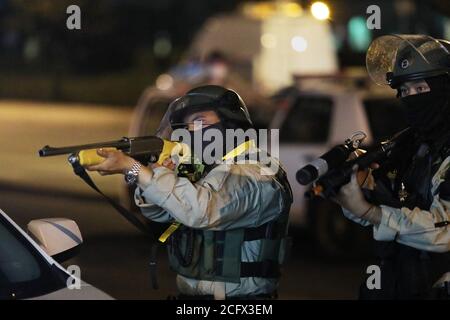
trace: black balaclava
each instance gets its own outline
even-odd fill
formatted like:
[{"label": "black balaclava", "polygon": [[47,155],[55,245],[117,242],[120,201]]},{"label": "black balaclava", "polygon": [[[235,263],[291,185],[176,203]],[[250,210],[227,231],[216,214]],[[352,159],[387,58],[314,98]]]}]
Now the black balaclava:
[{"label": "black balaclava", "polygon": [[420,134],[429,139],[434,139],[439,135],[448,131],[450,127],[450,112],[449,99],[450,95],[449,90],[450,89],[448,75],[424,79],[430,87],[430,91],[424,93],[412,95],[401,98],[402,102],[406,108],[407,119],[410,126],[416,129]]},{"label": "black balaclava", "polygon": [[[235,130],[237,129],[241,129],[245,131],[251,127],[238,123],[231,121],[222,121],[219,122],[200,129],[201,131],[201,136],[203,137],[207,131],[214,129],[219,130],[223,137],[223,147],[222,154],[213,155],[216,160],[220,160],[222,157],[235,148],[236,148],[239,142],[235,138],[235,141],[226,141],[226,130],[231,129]],[[214,142],[214,138],[212,141],[208,141],[202,140],[201,149],[202,152],[212,143]],[[191,150],[193,150],[194,144],[195,131],[190,131],[191,141]],[[245,140],[249,140],[247,136]]]},{"label": "black balaclava", "polygon": [[[219,130],[222,134],[224,138],[225,136],[225,129],[222,122],[217,122],[219,123],[216,123],[200,129],[197,130],[199,131],[189,131],[191,138],[191,150],[195,151],[199,151],[203,152],[210,144],[214,142],[214,137],[211,141],[203,140],[201,142],[201,150],[196,150],[194,147],[195,140],[196,134],[201,133],[201,137],[205,137],[203,136],[209,131],[213,129]],[[226,153],[224,148],[222,156]],[[199,158],[203,155],[195,155]],[[221,155],[217,155],[218,158]]]},{"label": "black balaclava", "polygon": [[412,208],[416,206],[428,211],[433,199],[431,192],[431,178],[436,169],[433,165],[434,160],[438,157],[448,141],[450,131],[449,80],[448,76],[440,76],[424,79],[430,87],[430,92],[413,95],[401,98],[402,103],[405,105],[406,109],[407,120],[416,133],[408,151],[404,147],[401,154],[407,154],[412,152],[412,156],[404,159],[401,171],[400,178],[397,182],[403,182],[410,194],[408,202],[402,205]]}]

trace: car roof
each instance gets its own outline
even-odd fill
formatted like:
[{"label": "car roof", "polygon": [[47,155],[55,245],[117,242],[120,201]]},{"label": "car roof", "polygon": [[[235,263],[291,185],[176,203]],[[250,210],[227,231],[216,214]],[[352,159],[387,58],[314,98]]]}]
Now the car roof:
[{"label": "car roof", "polygon": [[304,95],[312,95],[333,96],[354,94],[359,96],[363,99],[370,98],[395,98],[396,92],[390,88],[377,85],[370,82],[368,78],[350,78],[335,76],[310,76],[305,77],[297,77],[295,80],[294,86],[299,94]]}]

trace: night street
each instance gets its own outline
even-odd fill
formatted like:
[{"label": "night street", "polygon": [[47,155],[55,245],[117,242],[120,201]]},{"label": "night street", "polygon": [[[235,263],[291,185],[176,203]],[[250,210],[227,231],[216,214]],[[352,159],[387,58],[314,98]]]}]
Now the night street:
[{"label": "night street", "polygon": [[[338,308],[317,306],[320,300],[344,307],[345,314],[370,314],[382,320],[388,315],[382,306],[360,303],[375,300],[448,300],[450,296],[450,1],[434,0],[226,0],[0,0],[0,300],[139,300],[150,315],[207,317],[215,313],[202,303],[223,304],[224,315],[272,315],[282,320],[281,310],[294,317],[310,313],[297,302],[312,300],[313,317],[330,310],[336,318]],[[366,309],[360,313],[352,309],[355,303]]]},{"label": "night street", "polygon": [[[45,144],[58,146],[119,138],[127,133],[127,122],[131,111],[119,111],[109,108],[90,106],[88,112],[79,112],[82,107],[85,111],[87,106],[67,106],[63,108],[53,105],[25,103],[19,106],[17,102],[1,102],[0,107],[0,115],[4,124],[0,129],[0,143],[9,147],[9,152],[2,153],[0,157],[2,179],[0,183],[0,208],[24,228],[30,220],[53,217],[65,217],[75,220],[80,227],[84,240],[81,254],[64,265],[76,264],[80,266],[83,280],[120,299],[165,299],[168,295],[176,293],[175,280],[175,273],[169,270],[164,247],[159,251],[158,279],[161,288],[156,292],[151,287],[148,265],[150,249],[145,237],[125,220],[106,202],[72,173],[72,169],[64,156],[49,158],[39,158],[36,151]],[[293,253],[292,260],[284,270],[279,291],[280,299],[355,299],[362,274],[367,263],[355,261],[324,261],[312,254],[308,243],[302,244],[296,243],[294,247],[302,249]],[[96,182],[112,196],[117,197],[120,177],[97,177]],[[50,130],[41,130],[45,120],[53,119],[55,126]],[[13,143],[13,133],[27,143],[18,145]],[[5,163],[22,169],[11,171],[5,170]],[[119,122],[113,118],[114,114],[120,114]]]}]

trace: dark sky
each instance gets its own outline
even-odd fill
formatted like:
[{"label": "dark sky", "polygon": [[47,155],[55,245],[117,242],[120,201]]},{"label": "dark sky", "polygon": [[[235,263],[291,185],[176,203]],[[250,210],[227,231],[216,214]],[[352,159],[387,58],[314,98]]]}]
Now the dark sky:
[{"label": "dark sky", "polygon": [[[221,12],[232,11],[244,1],[234,0],[98,0],[58,0],[59,9],[55,10],[48,17],[35,12],[26,0],[0,0],[0,25],[1,49],[0,54],[4,59],[3,67],[13,66],[17,69],[22,63],[24,46],[32,36],[39,39],[42,55],[39,65],[60,60],[61,56],[71,57],[60,64],[73,65],[73,69],[78,71],[89,70],[94,72],[111,67],[119,68],[126,67],[133,63],[135,51],[139,48],[152,46],[157,38],[162,35],[170,37],[173,48],[173,56],[168,63],[172,63],[189,45],[194,35],[208,17]],[[373,36],[389,33],[427,33],[436,37],[443,37],[442,21],[436,15],[437,10],[429,3],[435,3],[444,8],[447,2],[433,1],[416,1],[416,10],[413,16],[408,18],[400,18],[394,7],[395,0],[364,0],[358,1],[328,0],[332,15],[331,23],[334,29],[341,27],[345,30],[347,21],[354,15],[366,16],[366,8],[373,3],[381,7],[382,30],[373,32]],[[65,4],[78,4],[82,12],[82,30],[78,32],[68,32],[65,26]],[[344,59],[352,62],[354,58],[351,52],[346,52],[344,47],[342,51]],[[54,0],[39,0],[39,3],[48,3],[52,8],[56,7]],[[303,8],[309,7],[310,1],[302,0]]]}]

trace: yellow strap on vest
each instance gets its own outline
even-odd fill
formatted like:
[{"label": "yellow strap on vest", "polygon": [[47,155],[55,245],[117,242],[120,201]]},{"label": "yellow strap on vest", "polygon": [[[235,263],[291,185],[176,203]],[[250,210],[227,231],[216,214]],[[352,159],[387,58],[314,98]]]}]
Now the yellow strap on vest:
[{"label": "yellow strap on vest", "polygon": [[[251,148],[253,148],[256,146],[254,140],[250,140],[241,144],[234,149],[229,152],[224,156],[223,156],[222,160],[226,160],[234,158],[247,151]],[[165,243],[168,238],[179,228],[181,224],[177,222],[174,222],[166,229],[158,239],[161,243]]]},{"label": "yellow strap on vest", "polygon": [[181,224],[177,222],[174,222],[167,228],[159,238],[158,241],[162,242],[160,243],[165,243],[168,238],[178,229]]},{"label": "yellow strap on vest", "polygon": [[254,140],[250,140],[241,144],[234,149],[229,152],[224,156],[223,156],[222,160],[226,160],[234,158],[247,151],[251,148],[255,148],[256,145]]}]

